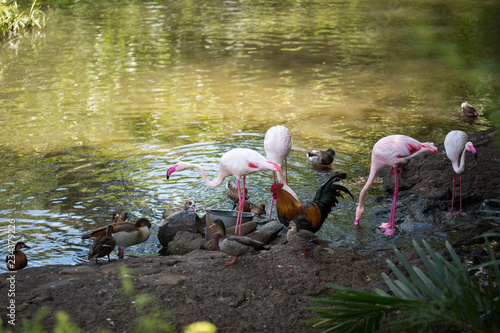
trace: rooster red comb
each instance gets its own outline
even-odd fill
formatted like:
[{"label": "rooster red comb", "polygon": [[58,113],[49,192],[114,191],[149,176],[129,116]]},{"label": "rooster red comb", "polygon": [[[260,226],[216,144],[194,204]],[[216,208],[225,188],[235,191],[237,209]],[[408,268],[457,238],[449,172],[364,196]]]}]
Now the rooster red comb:
[{"label": "rooster red comb", "polygon": [[279,190],[280,189],[282,189],[284,185],[283,183],[277,182],[279,183],[274,183],[271,187],[271,192],[273,192],[273,193]]}]

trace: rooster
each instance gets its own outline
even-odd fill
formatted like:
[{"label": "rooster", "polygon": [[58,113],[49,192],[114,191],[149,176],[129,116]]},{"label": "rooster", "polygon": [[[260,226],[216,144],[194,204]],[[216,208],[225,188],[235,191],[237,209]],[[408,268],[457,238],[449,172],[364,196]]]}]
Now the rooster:
[{"label": "rooster", "polygon": [[276,183],[272,185],[271,190],[276,201],[277,213],[280,222],[287,227],[292,220],[296,221],[300,229],[308,230],[315,233],[320,229],[326,218],[333,208],[338,202],[337,197],[343,197],[342,192],[349,194],[354,199],[350,191],[343,186],[333,183],[346,177],[345,173],[337,172],[319,188],[313,201],[303,204],[294,198],[290,193],[283,189],[283,183]]}]

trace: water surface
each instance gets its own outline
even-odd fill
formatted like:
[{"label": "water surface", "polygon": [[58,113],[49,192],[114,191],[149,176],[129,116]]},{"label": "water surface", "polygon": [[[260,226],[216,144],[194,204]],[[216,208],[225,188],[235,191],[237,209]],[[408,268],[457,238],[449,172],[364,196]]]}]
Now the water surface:
[{"label": "water surface", "polygon": [[[319,235],[341,245],[358,244],[368,248],[408,245],[411,237],[427,239],[437,245],[451,233],[445,228],[452,222],[431,216],[398,217],[423,226],[421,232],[385,237],[376,229],[380,222],[369,210],[379,205],[390,205],[390,199],[379,203],[372,200],[383,193],[377,185],[368,194],[362,230],[357,233],[353,227],[357,196],[369,169],[371,147],[382,136],[399,133],[409,135],[423,141],[442,142],[447,132],[455,128],[471,133],[491,125],[482,117],[472,124],[462,121],[458,105],[467,100],[474,105],[494,105],[498,98],[498,28],[490,24],[498,18],[498,9],[486,2],[472,7],[459,0],[418,4],[411,1],[248,1],[150,2],[130,1],[112,2],[84,1],[70,5],[56,2],[47,12],[49,20],[45,30],[0,44],[0,154],[0,230],[7,234],[7,224],[14,219],[17,237],[34,248],[27,250],[31,266],[84,262],[89,243],[80,239],[81,233],[109,222],[112,211],[128,211],[134,219],[147,216],[153,223],[152,236],[146,243],[126,250],[129,255],[155,254],[159,248],[156,233],[163,209],[180,206],[188,199],[195,200],[201,216],[206,208],[231,209],[224,187],[206,188],[196,170],[182,171],[166,182],[165,172],[169,165],[181,160],[203,165],[211,178],[216,178],[218,158],[226,151],[236,147],[252,148],[264,154],[263,137],[268,128],[281,123],[291,129],[294,145],[288,160],[290,183],[303,201],[311,200],[318,187],[328,178],[329,171],[312,169],[306,162],[305,155],[309,149],[333,148],[337,154],[333,170],[346,172],[356,200],[346,199],[330,215]],[[269,202],[270,175],[256,174],[246,178],[252,200]],[[0,244],[5,250],[8,239],[2,238]]]}]

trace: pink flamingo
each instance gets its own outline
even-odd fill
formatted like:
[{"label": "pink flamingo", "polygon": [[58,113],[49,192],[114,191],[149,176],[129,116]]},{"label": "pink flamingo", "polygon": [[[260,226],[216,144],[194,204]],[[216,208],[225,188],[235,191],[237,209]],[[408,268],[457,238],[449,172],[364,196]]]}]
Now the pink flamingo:
[{"label": "pink flamingo", "polygon": [[[278,125],[270,128],[266,133],[264,140],[264,147],[267,159],[275,163],[281,167],[284,160],[285,164],[285,179],[283,179],[282,175],[278,173],[278,181],[284,184],[284,189],[288,191],[297,201],[298,198],[294,191],[288,186],[287,167],[287,157],[291,151],[292,143],[291,133],[290,133],[289,129],[282,125]],[[274,197],[272,197],[271,206],[270,205],[269,223],[271,220]],[[277,183],[276,182],[275,172],[273,172],[273,184]]]},{"label": "pink flamingo", "polygon": [[444,142],[445,149],[447,156],[452,163],[453,171],[453,178],[452,201],[451,212],[446,213],[447,216],[453,215],[455,187],[457,173],[459,175],[460,189],[460,208],[457,213],[463,216],[468,214],[462,210],[462,174],[465,168],[465,152],[468,151],[472,152],[473,156],[477,161],[477,152],[472,143],[473,142],[468,142],[468,137],[466,133],[462,131],[455,130],[448,133]]},{"label": "pink flamingo", "polygon": [[436,149],[433,143],[422,143],[410,137],[402,135],[392,135],[380,139],[374,146],[372,152],[370,173],[367,182],[360,193],[358,206],[356,210],[356,218],[354,223],[356,227],[364,211],[363,204],[364,197],[372,183],[378,170],[384,167],[389,166],[393,168],[395,185],[393,202],[392,204],[389,222],[381,224],[379,227],[387,229],[384,234],[391,235],[394,233],[395,215],[395,209],[399,187],[397,169],[397,165],[410,159],[424,152],[431,151],[438,154]]},{"label": "pink flamingo", "polygon": [[[205,171],[200,165],[183,162],[179,162],[167,169],[167,180],[174,171],[181,171],[190,168],[195,168],[199,170],[203,180],[206,185],[212,187],[218,187],[226,177],[235,176],[237,180],[239,202],[238,209],[238,215],[236,224],[235,233],[239,230],[239,234],[241,234],[241,228],[242,216],[245,200],[245,183],[246,175],[261,171],[277,171],[283,173],[280,166],[273,162],[266,160],[266,158],[254,150],[242,148],[236,148],[223,154],[219,163],[219,173],[217,178],[213,181],[209,180]],[[242,190],[240,184],[240,178],[243,178],[243,185]]]}]

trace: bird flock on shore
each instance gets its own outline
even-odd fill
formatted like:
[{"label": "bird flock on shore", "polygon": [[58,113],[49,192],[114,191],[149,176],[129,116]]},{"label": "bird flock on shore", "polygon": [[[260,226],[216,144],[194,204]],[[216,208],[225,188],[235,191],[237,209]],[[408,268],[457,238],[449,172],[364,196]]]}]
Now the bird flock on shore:
[{"label": "bird flock on shore", "polygon": [[[242,220],[243,212],[251,212],[258,216],[266,214],[264,203],[254,204],[248,201],[248,192],[246,186],[246,177],[257,172],[272,173],[273,179],[270,189],[271,193],[269,215],[269,222],[271,222],[274,202],[278,219],[287,229],[287,242],[300,253],[299,258],[305,258],[312,247],[329,243],[316,236],[332,209],[344,195],[353,196],[347,188],[336,183],[346,178],[346,174],[341,172],[333,172],[329,179],[318,189],[313,200],[305,203],[301,202],[289,183],[287,159],[292,147],[292,137],[290,131],[283,125],[272,126],[266,133],[264,140],[265,157],[255,150],[244,148],[236,148],[228,151],[221,156],[219,163],[219,174],[211,181],[201,165],[179,161],[166,170],[167,181],[175,172],[193,168],[198,170],[205,185],[215,187],[220,186],[227,177],[234,176],[237,181],[229,180],[226,186],[228,196],[234,198],[234,207],[238,212],[234,235],[226,235],[226,227],[221,220],[215,220],[210,227],[215,229],[216,233],[214,237],[215,248],[236,258],[227,265],[235,264],[239,256],[262,247],[263,243],[242,235]],[[393,235],[395,231],[395,214],[399,185],[398,165],[426,152],[438,153],[434,144],[429,142],[422,143],[408,136],[402,135],[392,135],[382,138],[373,146],[369,176],[359,195],[355,216],[354,227],[359,227],[364,210],[364,199],[379,170],[389,166],[394,175],[394,195],[388,222],[382,223],[379,227],[385,229],[384,235]],[[124,257],[124,251],[127,247],[144,242],[150,237],[151,222],[145,218],[139,218],[133,223],[129,222],[127,213],[113,213],[111,223],[84,234],[81,239],[93,239],[87,258],[98,262],[97,258],[108,257],[108,261],[113,250],[117,246],[120,259]],[[451,209],[446,215],[466,215],[462,206],[462,174],[465,168],[465,155],[467,151],[471,152],[477,161],[477,151],[465,132],[454,130],[448,133],[444,141],[445,152],[452,165],[453,172]],[[30,247],[23,242],[17,242],[6,258],[7,268],[12,271],[26,267],[28,262],[26,255],[21,249]],[[320,168],[331,168],[335,155],[334,149],[314,150],[307,153],[307,162],[313,166]],[[163,214],[162,225],[168,216],[182,210],[192,209],[196,211],[195,203],[189,199],[182,208],[166,210]],[[477,117],[477,111],[466,101],[461,106],[462,116]],[[454,211],[456,175],[459,179],[459,209]]]}]

